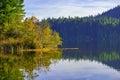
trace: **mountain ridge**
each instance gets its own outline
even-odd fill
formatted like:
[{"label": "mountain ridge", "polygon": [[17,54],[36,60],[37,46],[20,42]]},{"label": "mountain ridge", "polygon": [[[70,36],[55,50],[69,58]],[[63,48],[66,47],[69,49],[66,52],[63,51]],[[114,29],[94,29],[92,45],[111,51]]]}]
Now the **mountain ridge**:
[{"label": "mountain ridge", "polygon": [[102,13],[102,14],[95,16],[96,18],[105,17],[120,18],[120,5],[117,6],[107,11]]}]

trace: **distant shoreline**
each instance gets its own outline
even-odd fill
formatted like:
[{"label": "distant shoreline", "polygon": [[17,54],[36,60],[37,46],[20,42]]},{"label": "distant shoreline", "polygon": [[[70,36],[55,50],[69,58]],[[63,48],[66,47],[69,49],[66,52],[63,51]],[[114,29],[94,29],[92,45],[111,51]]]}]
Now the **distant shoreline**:
[{"label": "distant shoreline", "polygon": [[60,48],[58,49],[65,50],[79,50],[79,48]]},{"label": "distant shoreline", "polygon": [[59,50],[79,50],[79,48],[45,48],[41,49],[24,49],[19,51],[26,52],[26,51],[29,52],[41,52],[39,51],[44,52],[52,51]]}]

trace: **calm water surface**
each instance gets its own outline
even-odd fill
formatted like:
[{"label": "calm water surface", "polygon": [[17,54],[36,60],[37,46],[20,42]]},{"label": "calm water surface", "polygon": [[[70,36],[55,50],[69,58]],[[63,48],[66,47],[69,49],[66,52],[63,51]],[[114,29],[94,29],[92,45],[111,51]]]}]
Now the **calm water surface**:
[{"label": "calm water surface", "polygon": [[116,69],[111,68],[108,66],[103,64],[96,61],[84,60],[80,60],[76,62],[77,61],[71,60],[73,61],[65,60],[61,60],[57,63],[59,64],[54,65],[54,64],[49,67],[51,68],[49,72],[45,73],[41,72],[43,73],[40,73],[36,71],[40,76],[36,77],[35,80],[120,80],[120,72],[115,70]]},{"label": "calm water surface", "polygon": [[[49,70],[47,71],[34,70],[34,72],[36,75],[37,76],[32,78],[35,80],[120,80],[120,56],[119,54],[114,52],[108,53],[102,52],[104,53],[93,53],[77,51],[72,51],[73,50],[69,51],[63,51],[61,58],[56,62],[51,63],[49,67]],[[26,78],[24,78],[27,80],[30,80]],[[52,62],[52,58],[51,61]]]},{"label": "calm water surface", "polygon": [[45,53],[32,53],[14,54],[0,54],[0,80],[120,80],[120,55],[119,51],[95,51],[83,50],[85,51],[79,50],[67,50],[63,51],[57,51]]}]

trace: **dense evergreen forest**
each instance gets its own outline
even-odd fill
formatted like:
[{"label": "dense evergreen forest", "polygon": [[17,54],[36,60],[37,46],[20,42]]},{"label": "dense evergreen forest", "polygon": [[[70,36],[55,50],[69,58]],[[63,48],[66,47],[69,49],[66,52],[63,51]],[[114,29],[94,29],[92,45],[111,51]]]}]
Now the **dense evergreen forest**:
[{"label": "dense evergreen forest", "polygon": [[35,17],[27,18],[24,21],[25,10],[23,9],[24,7],[23,2],[24,4],[24,0],[0,0],[0,51],[3,52],[11,52],[18,51],[24,49],[36,49],[49,48],[56,48],[57,46],[62,44],[61,38],[60,38],[58,33],[55,31],[51,30],[51,28],[48,22],[49,21],[43,21],[38,24],[36,22],[34,19],[35,19]]},{"label": "dense evergreen forest", "polygon": [[116,6],[116,7],[111,9],[106,12],[103,12],[103,13],[96,16],[98,18],[99,17],[103,17],[107,16],[107,17],[120,18],[120,5]]},{"label": "dense evergreen forest", "polygon": [[120,10],[120,6],[118,6],[114,8],[100,15],[100,14],[96,16],[82,17],[72,17],[64,18],[66,17],[54,18],[49,18],[47,19],[51,26],[53,30],[55,30],[60,33],[60,37],[61,35],[63,42],[63,46],[61,47],[77,47],[83,49],[100,49],[104,48],[118,49],[119,51],[120,45],[120,16],[119,12]]}]

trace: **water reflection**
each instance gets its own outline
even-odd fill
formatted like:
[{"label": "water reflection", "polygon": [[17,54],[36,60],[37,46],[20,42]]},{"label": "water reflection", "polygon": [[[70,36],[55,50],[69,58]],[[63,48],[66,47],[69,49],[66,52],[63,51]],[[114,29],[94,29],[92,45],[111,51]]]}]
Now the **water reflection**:
[{"label": "water reflection", "polygon": [[47,80],[45,79],[50,80],[120,80],[120,58],[120,53],[115,51],[109,52],[105,51],[101,51],[97,52],[91,51],[71,50],[66,50],[64,51],[55,51],[43,53],[41,52],[29,52],[21,54],[0,54],[0,80]]},{"label": "water reflection", "polygon": [[120,64],[119,66],[120,62],[120,53],[118,52],[113,51],[113,52],[100,51],[98,52],[94,51],[88,52],[89,51],[85,52],[87,51],[75,50],[77,51],[70,50],[66,50],[68,51],[64,51],[62,57],[62,59],[66,59],[64,60],[68,59],[69,61],[73,60],[78,61],[82,59],[83,60],[87,60],[88,59],[92,61],[94,60],[103,63],[101,64],[105,64],[111,67],[112,67],[117,70],[120,71]]},{"label": "water reflection", "polygon": [[32,79],[40,74],[38,74],[34,73],[34,70],[42,71],[46,72],[50,70],[49,69],[50,64],[54,64],[58,62],[61,57],[62,53],[61,51],[53,51],[55,52],[40,53],[42,52],[38,53],[39,52],[35,53],[26,53],[14,55],[10,54],[12,55],[8,54],[0,54],[0,80],[25,80],[23,79],[28,78],[30,80],[34,80]]},{"label": "water reflection", "polygon": [[40,76],[34,79],[36,80],[40,80],[38,79],[44,80],[48,79],[49,80],[120,80],[120,65],[119,67],[120,61],[120,54],[115,52],[111,52],[109,53],[102,51],[104,52],[97,52],[99,53],[93,52],[89,52],[81,51],[75,50],[77,51],[69,50],[65,50],[67,51],[63,51],[62,57],[58,64],[56,65],[52,64],[50,67],[51,71],[46,74],[47,73],[42,72]]},{"label": "water reflection", "polygon": [[47,80],[45,79],[52,80],[120,80],[120,72],[119,72],[114,69],[102,64],[102,63],[96,61],[84,60],[80,60],[76,62],[75,60],[70,61],[68,60],[60,60],[60,62],[56,65],[51,65],[51,72],[46,73],[48,74],[42,73],[41,74],[43,75],[41,75],[34,80]]}]

